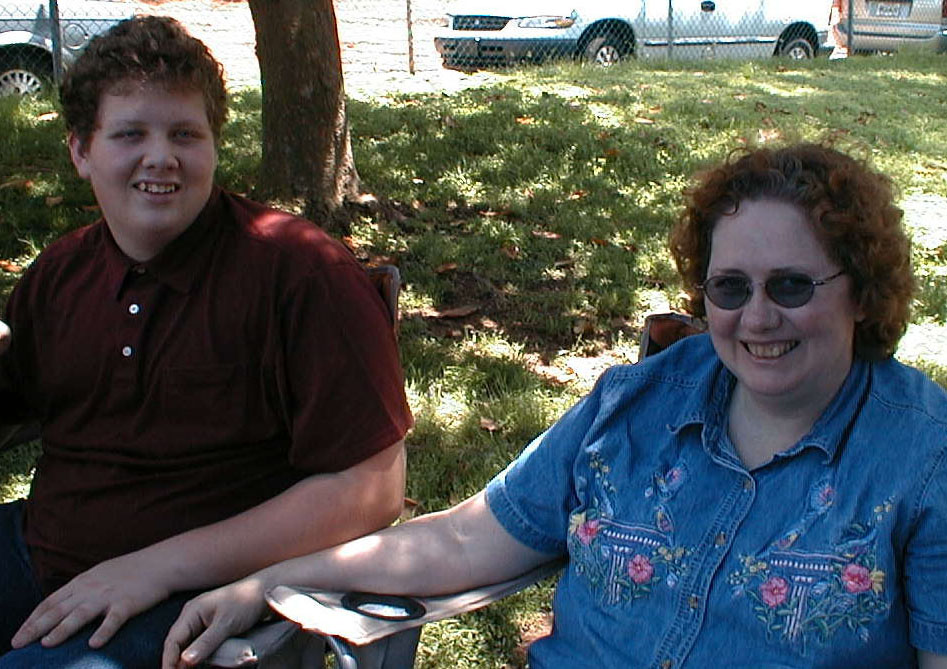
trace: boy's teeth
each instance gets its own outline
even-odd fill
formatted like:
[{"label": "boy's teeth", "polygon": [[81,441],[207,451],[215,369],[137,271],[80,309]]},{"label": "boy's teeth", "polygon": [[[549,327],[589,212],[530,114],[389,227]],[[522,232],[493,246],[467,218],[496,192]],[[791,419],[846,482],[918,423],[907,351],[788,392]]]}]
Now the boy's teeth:
[{"label": "boy's teeth", "polygon": [[792,350],[795,346],[795,342],[778,342],[780,343],[762,344],[745,344],[746,348],[753,356],[761,358],[776,358]]},{"label": "boy's teeth", "polygon": [[156,193],[160,194],[169,193],[177,190],[177,186],[172,184],[153,184],[139,183],[136,187],[141,191],[151,193]]}]

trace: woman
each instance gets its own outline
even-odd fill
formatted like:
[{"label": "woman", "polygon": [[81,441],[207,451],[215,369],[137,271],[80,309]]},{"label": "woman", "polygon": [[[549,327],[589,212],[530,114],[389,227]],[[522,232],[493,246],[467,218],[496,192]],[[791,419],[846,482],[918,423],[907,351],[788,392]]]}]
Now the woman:
[{"label": "woman", "polygon": [[670,242],[695,314],[706,315],[710,334],[687,338],[660,355],[604,373],[597,386],[480,493],[458,506],[323,552],[283,563],[190,602],[168,635],[164,665],[193,665],[226,637],[250,625],[264,610],[264,590],[281,583],[404,594],[439,594],[510,578],[555,555],[568,554],[569,563],[554,595],[554,631],[529,649],[532,667],[705,667],[717,665],[756,667],[947,667],[947,429],[947,393],[891,356],[906,325],[913,287],[909,250],[888,180],[834,149],[813,144],[750,151],[700,175]]}]

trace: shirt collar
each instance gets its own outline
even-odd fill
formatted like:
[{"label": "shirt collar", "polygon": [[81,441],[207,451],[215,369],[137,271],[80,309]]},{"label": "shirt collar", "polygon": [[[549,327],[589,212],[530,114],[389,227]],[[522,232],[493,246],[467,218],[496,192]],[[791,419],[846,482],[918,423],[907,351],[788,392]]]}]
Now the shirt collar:
[{"label": "shirt collar", "polygon": [[[809,432],[791,448],[777,455],[783,458],[792,457],[807,448],[817,448],[825,454],[823,462],[827,464],[832,461],[843,444],[869,391],[871,364],[855,356],[851,368],[845,380],[833,399],[813,425]],[[703,369],[704,378],[698,382],[689,402],[683,402],[675,420],[669,423],[668,428],[674,433],[692,425],[703,427],[702,440],[705,447],[719,443],[720,430],[725,429],[727,411],[736,379],[714,354],[714,364]]]},{"label": "shirt collar", "polygon": [[148,261],[140,263],[128,257],[118,246],[105,222],[101,222],[104,238],[105,269],[113,297],[117,300],[130,275],[146,272],[178,292],[188,293],[207,263],[207,257],[214,247],[214,243],[222,227],[214,223],[220,219],[219,209],[223,206],[220,189],[215,186],[205,206],[191,225],[172,241],[156,256]]}]

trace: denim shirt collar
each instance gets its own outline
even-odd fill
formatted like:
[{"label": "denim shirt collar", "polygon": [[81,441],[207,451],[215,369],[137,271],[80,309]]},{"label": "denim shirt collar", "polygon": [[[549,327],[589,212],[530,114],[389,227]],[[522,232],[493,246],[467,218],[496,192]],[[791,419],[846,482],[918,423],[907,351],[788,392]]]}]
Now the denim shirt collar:
[{"label": "denim shirt collar", "polygon": [[[872,364],[855,356],[847,377],[833,399],[813,425],[809,432],[790,448],[777,454],[774,459],[793,457],[808,448],[817,448],[825,454],[823,464],[829,464],[835,459],[860,411],[869,391]],[[675,433],[691,426],[702,428],[702,442],[705,450],[712,455],[724,456],[718,450],[721,433],[727,429],[727,409],[737,380],[713,353],[713,363],[705,368],[705,382],[696,384],[697,390],[691,396],[691,401],[683,403],[676,418],[668,423],[668,429]],[[735,457],[735,453],[729,453],[730,458]]]}]

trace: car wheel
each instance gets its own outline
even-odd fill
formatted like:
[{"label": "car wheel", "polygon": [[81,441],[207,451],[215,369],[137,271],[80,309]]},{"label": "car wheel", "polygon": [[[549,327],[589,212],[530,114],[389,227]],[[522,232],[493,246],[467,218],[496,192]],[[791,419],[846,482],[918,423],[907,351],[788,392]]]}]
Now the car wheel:
[{"label": "car wheel", "polygon": [[4,60],[0,65],[0,96],[15,94],[26,95],[35,94],[42,91],[45,85],[45,78],[35,67],[29,66],[17,60]]},{"label": "car wheel", "polygon": [[780,55],[792,60],[803,60],[812,59],[814,55],[814,48],[812,44],[808,39],[802,37],[798,37],[786,41],[780,49]]},{"label": "car wheel", "polygon": [[604,66],[609,66],[621,62],[625,56],[625,47],[624,42],[615,35],[607,32],[590,40],[586,47],[585,52],[586,58],[589,62]]}]

